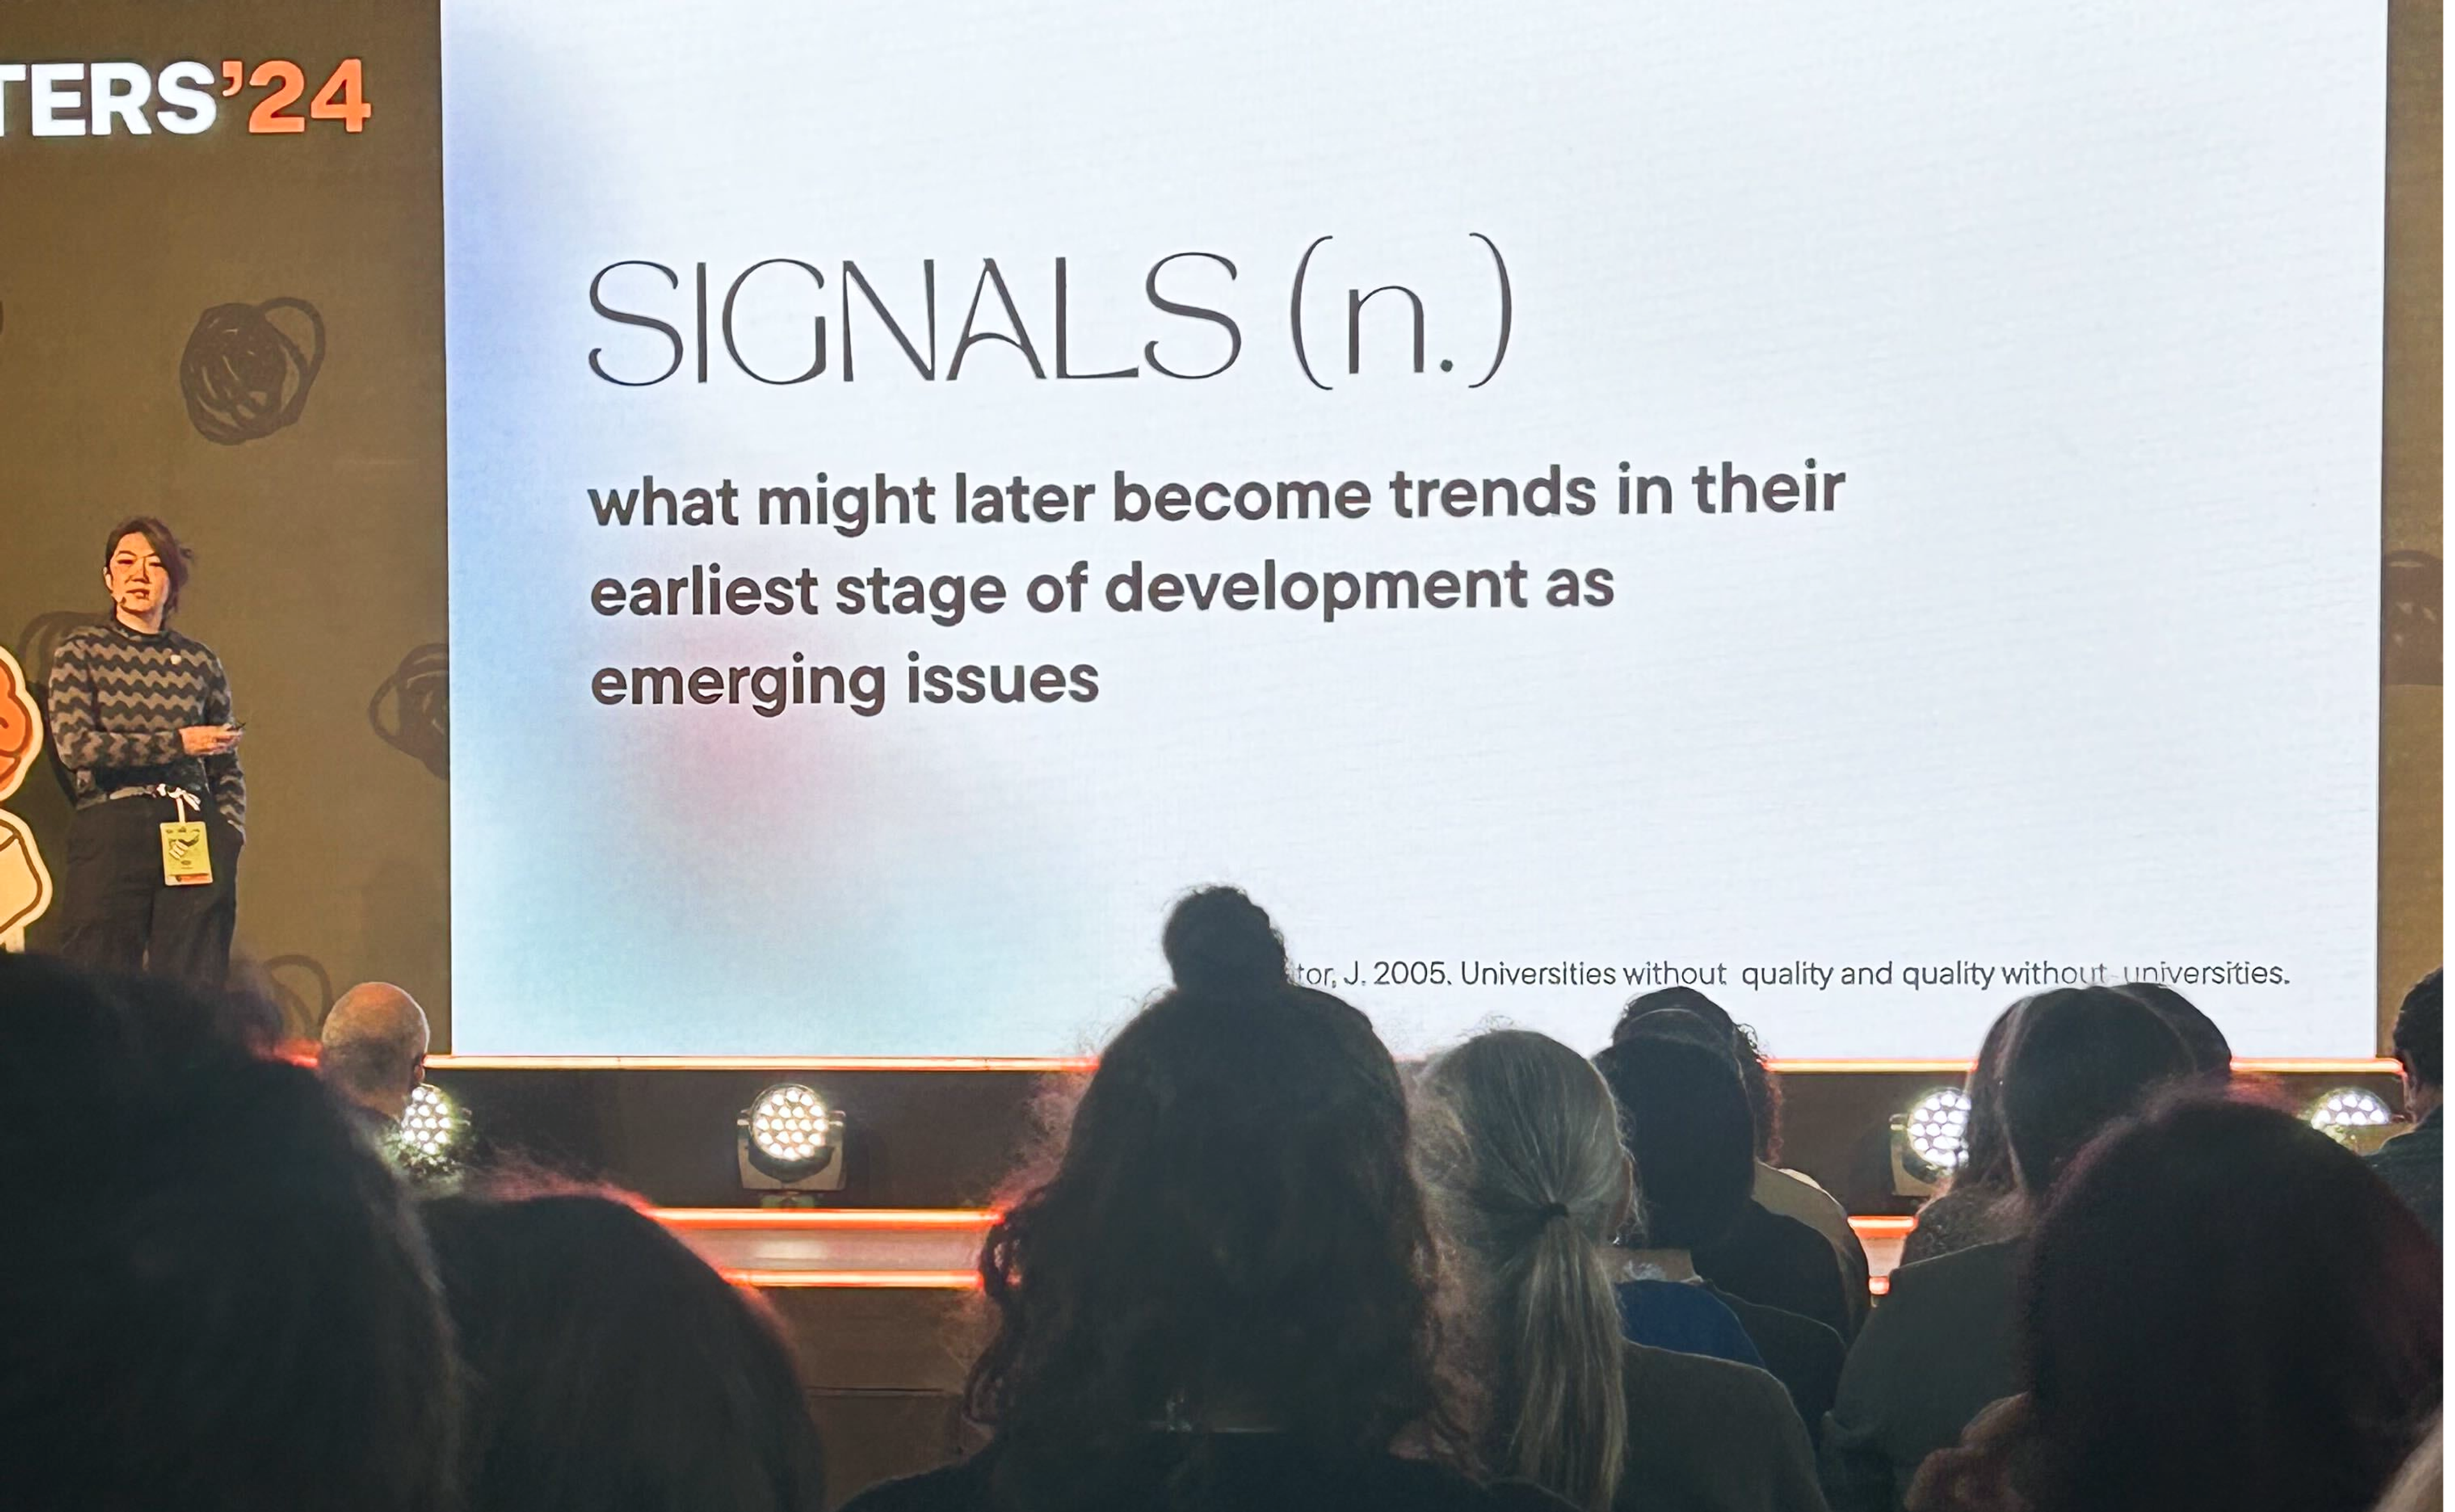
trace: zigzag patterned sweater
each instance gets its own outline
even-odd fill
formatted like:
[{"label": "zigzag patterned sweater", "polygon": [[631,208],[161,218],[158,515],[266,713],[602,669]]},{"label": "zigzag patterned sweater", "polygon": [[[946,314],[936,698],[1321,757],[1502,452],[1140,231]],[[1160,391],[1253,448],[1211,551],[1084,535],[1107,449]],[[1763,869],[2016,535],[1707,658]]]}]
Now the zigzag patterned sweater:
[{"label": "zigzag patterned sweater", "polygon": [[81,809],[103,802],[112,791],[165,783],[208,797],[232,828],[244,834],[246,802],[243,773],[235,754],[206,758],[185,756],[178,731],[185,726],[229,724],[233,714],[229,680],[216,655],[206,646],[171,629],[146,635],[116,622],[78,628],[61,638],[51,659],[48,687],[49,734],[55,761],[70,773],[75,805]]}]

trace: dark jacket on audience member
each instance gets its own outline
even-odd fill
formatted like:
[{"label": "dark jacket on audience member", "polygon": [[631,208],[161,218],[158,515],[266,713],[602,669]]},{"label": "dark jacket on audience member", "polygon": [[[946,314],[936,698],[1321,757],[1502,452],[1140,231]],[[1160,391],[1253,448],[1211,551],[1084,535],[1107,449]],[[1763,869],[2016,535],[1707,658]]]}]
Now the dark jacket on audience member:
[{"label": "dark jacket on audience member", "polygon": [[1978,1245],[1893,1272],[1889,1292],[1851,1348],[1822,1439],[1820,1456],[1824,1491],[1834,1512],[1897,1512],[1917,1468],[1931,1452],[1958,1443],[1962,1428],[1985,1406],[2020,1389],[2017,1379],[2018,1281],[2024,1245],[2018,1240]]},{"label": "dark jacket on audience member", "polygon": [[2020,1227],[2018,1195],[1978,1188],[1949,1190],[1928,1200],[1917,1214],[1915,1225],[1905,1240],[1897,1266],[1907,1266],[1970,1247],[2014,1237]]},{"label": "dark jacket on audience member", "polygon": [[1773,1307],[1820,1322],[1845,1341],[1853,1330],[1839,1260],[1829,1240],[1803,1222],[1775,1214],[1751,1200],[1735,1226],[1716,1243],[1693,1250],[1696,1272],[1718,1289],[1764,1306]]},{"label": "dark jacket on audience member", "polygon": [[2443,1108],[2433,1111],[2416,1129],[2392,1139],[2367,1158],[2368,1164],[2415,1213],[2433,1236],[2443,1241]]},{"label": "dark jacket on audience member", "polygon": [[1762,1371],[1718,1360],[1629,1343],[1625,1350],[1623,1376],[1629,1421],[1629,1445],[1613,1512],[1825,1512],[1808,1440],[1779,1385]]},{"label": "dark jacket on audience member", "polygon": [[[1278,1433],[1172,1434],[1155,1431],[1126,1452],[1126,1462],[1105,1462],[1102,1467],[1126,1487],[1096,1512],[1564,1512],[1569,1504],[1542,1489],[1519,1482],[1482,1486],[1439,1466],[1389,1455],[1327,1453]],[[847,1502],[839,1512],[1038,1512],[1004,1507],[991,1500],[991,1471],[1001,1448],[995,1442],[961,1463],[877,1485]],[[1207,1449],[1209,1462],[1191,1477],[1179,1477],[1196,1449]]]},{"label": "dark jacket on audience member", "polygon": [[1825,1420],[1835,1403],[1847,1350],[1840,1337],[1822,1323],[1710,1288],[1734,1313],[1762,1360],[1764,1369],[1782,1384],[1807,1431],[1811,1445],[1820,1440]]}]

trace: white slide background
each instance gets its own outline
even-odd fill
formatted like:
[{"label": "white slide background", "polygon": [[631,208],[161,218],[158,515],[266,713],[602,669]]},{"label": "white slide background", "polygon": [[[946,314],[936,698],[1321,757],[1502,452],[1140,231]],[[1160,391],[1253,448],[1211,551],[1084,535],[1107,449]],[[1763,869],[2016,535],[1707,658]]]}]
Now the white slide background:
[{"label": "white slide background", "polygon": [[[2001,978],[1912,989],[1907,966],[2250,962],[2285,981],[2189,988],[2248,1055],[2367,1053],[2374,950],[2384,6],[2229,0],[2170,5],[1714,4],[677,5],[668,0],[445,0],[456,1042],[465,1052],[1029,1055],[1091,1047],[1158,983],[1161,913],[1186,884],[1237,880],[1280,916],[1298,959],[1335,976],[1402,1050],[1430,1048],[1494,1016],[1597,1045],[1627,983],[1459,984],[1461,963],[1723,964],[1718,998],[1783,1056],[1964,1055],[2018,987]],[[955,474],[1101,485],[1081,526],[918,525],[871,531],[599,528],[588,489],[930,477],[943,491]],[[1609,608],[1124,615],[1095,607],[1109,573],[1257,570],[1294,570],[1606,567]],[[1000,574],[1009,606],[954,626],[860,615],[605,618],[590,587],[714,561],[729,575]],[[885,708],[600,705],[597,669],[789,662],[884,666]],[[1363,479],[1374,507],[1358,521],[1115,524],[1104,509],[1115,469],[1141,480]],[[1585,518],[1397,518],[1390,474],[1526,478],[1553,465],[1596,480],[1605,507]],[[997,258],[1044,366],[1054,363],[1053,264],[1065,257],[1074,371],[1141,367],[1133,380],[1037,381],[1013,347],[977,344],[945,380],[984,258]],[[905,703],[908,652],[933,663],[1097,665],[1095,703]],[[1850,478],[1832,512],[1700,515],[1687,479],[1700,463],[1796,473],[1809,456]],[[767,374],[798,372],[824,315],[829,368],[799,386],[753,382],[718,348],[699,383],[691,281],[706,263],[712,301],[761,258],[793,258],[742,287],[737,344]],[[938,381],[923,381],[856,295],[857,381],[842,381],[842,264],[855,261],[918,341],[923,258],[938,275]],[[1346,292],[1395,282],[1425,301],[1427,370],[1412,373],[1396,295],[1367,311],[1361,373],[1345,365]],[[1227,355],[1220,329],[1153,309],[1144,275],[1184,251],[1233,261],[1171,264],[1164,291],[1233,318],[1242,351],[1218,378],[1171,381]],[[606,302],[677,326],[691,353],[664,383],[618,387],[665,366],[666,338],[592,312],[591,279],[625,259],[666,265],[608,274]],[[1747,987],[1741,973],[1805,962],[1897,967],[1891,985]],[[1030,613],[1026,578],[1091,564],[1085,612]],[[1674,478],[1674,514],[1617,514],[1619,463]],[[1514,293],[1509,355],[1485,386],[1499,315],[1491,260],[1475,232],[1502,250]],[[1321,236],[1301,309],[1320,390],[1297,367],[1288,316],[1297,260]],[[1448,985],[1376,985],[1379,960],[1439,963]]]}]

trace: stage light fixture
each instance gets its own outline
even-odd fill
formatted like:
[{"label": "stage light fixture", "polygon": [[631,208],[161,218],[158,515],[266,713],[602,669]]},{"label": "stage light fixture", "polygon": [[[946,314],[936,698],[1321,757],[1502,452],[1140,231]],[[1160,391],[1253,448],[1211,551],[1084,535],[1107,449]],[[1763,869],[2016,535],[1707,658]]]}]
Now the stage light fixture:
[{"label": "stage light fixture", "polygon": [[1930,1194],[1966,1160],[1970,1099],[1959,1087],[1938,1087],[1922,1094],[1906,1112],[1891,1119],[1890,1133],[1896,1193],[1906,1196]]},{"label": "stage light fixture", "polygon": [[1905,1132],[1910,1153],[1924,1166],[1939,1176],[1958,1169],[1964,1162],[1971,1100],[1960,1088],[1943,1087],[1927,1093],[1907,1112]]},{"label": "stage light fixture", "polygon": [[837,1191],[844,1186],[843,1143],[844,1118],[841,1111],[830,1109],[816,1091],[801,1083],[781,1083],[764,1088],[739,1119],[737,1140],[741,1179],[745,1189],[778,1191]]},{"label": "stage light fixture", "polygon": [[2306,1120],[2315,1128],[2346,1144],[2368,1149],[2379,1143],[2376,1132],[2393,1122],[2392,1112],[2385,1100],[2373,1092],[2358,1087],[2332,1089],[2323,1094],[2307,1108]]},{"label": "stage light fixture", "polygon": [[414,1089],[391,1143],[401,1165],[418,1175],[436,1175],[452,1170],[467,1139],[469,1124],[465,1114],[451,1098],[430,1082],[423,1082]]}]

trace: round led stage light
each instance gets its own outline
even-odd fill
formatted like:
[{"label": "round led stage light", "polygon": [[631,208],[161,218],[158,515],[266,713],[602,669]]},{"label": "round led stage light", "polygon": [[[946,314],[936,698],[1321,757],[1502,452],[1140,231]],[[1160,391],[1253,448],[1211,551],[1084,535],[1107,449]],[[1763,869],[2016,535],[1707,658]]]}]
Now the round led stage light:
[{"label": "round led stage light", "polygon": [[768,1087],[758,1096],[748,1117],[748,1133],[755,1150],[767,1160],[782,1167],[813,1166],[824,1160],[833,1136],[826,1106],[812,1089],[795,1082]]},{"label": "round led stage light", "polygon": [[395,1136],[396,1147],[406,1163],[431,1171],[450,1164],[467,1137],[468,1121],[460,1107],[434,1084],[422,1082],[413,1091]]},{"label": "round led stage light", "polygon": [[1967,1138],[1971,1102],[1965,1091],[1957,1087],[1942,1087],[1925,1093],[1914,1103],[1905,1118],[1906,1154],[1914,1164],[1924,1167],[1918,1174],[1933,1180],[1958,1169],[1967,1158]]},{"label": "round led stage light", "polygon": [[2383,1098],[2364,1088],[2337,1088],[2325,1092],[2310,1105],[2306,1117],[2312,1126],[2341,1140],[2347,1140],[2354,1130],[2386,1125],[2392,1121],[2392,1112]]}]

